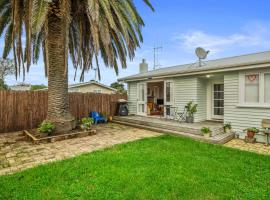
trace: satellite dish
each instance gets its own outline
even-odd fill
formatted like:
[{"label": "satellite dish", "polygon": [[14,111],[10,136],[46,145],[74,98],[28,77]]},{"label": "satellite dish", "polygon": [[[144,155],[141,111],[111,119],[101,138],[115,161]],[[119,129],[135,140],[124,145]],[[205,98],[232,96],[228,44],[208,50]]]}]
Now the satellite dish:
[{"label": "satellite dish", "polygon": [[199,48],[196,48],[195,52],[199,59],[206,59],[207,55],[208,55],[209,51],[207,51],[201,47],[197,47]]},{"label": "satellite dish", "polygon": [[199,59],[199,67],[203,66],[202,65],[202,59],[206,59],[207,56],[210,51],[207,51],[201,47],[197,47],[199,48],[196,48],[195,52],[197,56]]}]

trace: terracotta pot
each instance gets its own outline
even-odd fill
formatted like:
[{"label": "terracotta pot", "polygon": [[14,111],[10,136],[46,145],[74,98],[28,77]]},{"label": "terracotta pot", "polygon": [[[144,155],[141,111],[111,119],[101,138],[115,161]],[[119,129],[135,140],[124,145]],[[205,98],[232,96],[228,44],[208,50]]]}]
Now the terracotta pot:
[{"label": "terracotta pot", "polygon": [[109,122],[112,122],[113,118],[112,116],[109,116],[108,119]]},{"label": "terracotta pot", "polygon": [[247,137],[252,139],[253,137],[254,139],[255,132],[251,131],[247,131]]}]

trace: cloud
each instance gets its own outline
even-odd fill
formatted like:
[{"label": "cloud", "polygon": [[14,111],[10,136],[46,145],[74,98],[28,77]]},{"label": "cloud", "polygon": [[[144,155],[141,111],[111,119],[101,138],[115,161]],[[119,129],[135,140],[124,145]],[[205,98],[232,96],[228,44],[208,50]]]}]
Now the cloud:
[{"label": "cloud", "polygon": [[232,49],[245,48],[249,48],[256,47],[260,49],[265,48],[270,48],[270,25],[255,22],[247,24],[239,30],[241,31],[228,35],[221,35],[208,33],[202,30],[197,30],[191,31],[173,36],[173,40],[178,42],[178,46],[180,42],[180,48],[187,52],[194,52],[195,48],[200,46],[206,49],[211,51],[211,54],[217,54],[221,52],[228,51]]}]

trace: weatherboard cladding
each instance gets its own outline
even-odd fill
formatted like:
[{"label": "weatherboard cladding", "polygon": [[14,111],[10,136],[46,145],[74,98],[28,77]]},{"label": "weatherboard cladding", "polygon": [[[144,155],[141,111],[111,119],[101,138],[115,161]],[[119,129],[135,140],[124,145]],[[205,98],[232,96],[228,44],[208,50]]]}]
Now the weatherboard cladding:
[{"label": "weatherboard cladding", "polygon": [[[243,138],[245,134],[242,130],[249,127],[256,127],[260,128],[261,127],[262,119],[270,119],[270,108],[251,108],[238,107],[239,91],[239,74],[234,72],[235,73],[226,73],[224,76],[224,111],[224,122],[231,122],[232,124],[233,129],[239,133],[241,138]],[[264,141],[264,136],[258,136],[258,140]]]}]

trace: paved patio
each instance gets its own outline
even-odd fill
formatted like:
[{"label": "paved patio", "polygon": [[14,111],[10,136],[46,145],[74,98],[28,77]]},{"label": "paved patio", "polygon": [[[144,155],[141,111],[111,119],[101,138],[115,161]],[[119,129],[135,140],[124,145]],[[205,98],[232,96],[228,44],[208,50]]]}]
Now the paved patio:
[{"label": "paved patio", "polygon": [[234,139],[229,142],[223,145],[225,146],[242,150],[247,151],[253,152],[261,154],[270,155],[270,145],[268,146],[264,145],[266,144],[258,143],[250,144],[252,143],[246,143],[242,140],[238,139]]},{"label": "paved patio", "polygon": [[21,132],[9,133],[4,134],[0,134],[0,175],[12,173],[36,166],[45,163],[53,161],[60,160],[76,156],[80,154],[102,149],[113,146],[113,145],[138,140],[143,138],[154,137],[162,135],[162,134],[146,130],[139,129],[116,124],[111,123],[109,124],[100,125],[96,127],[97,131],[97,135],[92,136],[61,141],[53,143],[34,145],[26,141],[22,141]]}]

